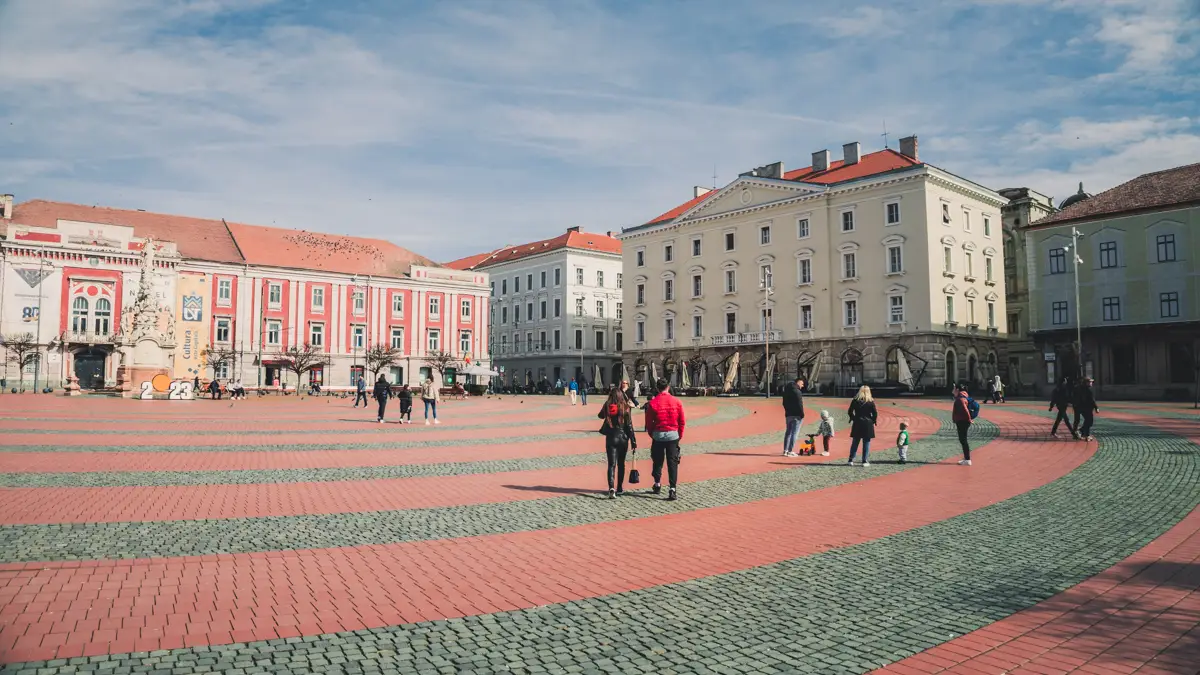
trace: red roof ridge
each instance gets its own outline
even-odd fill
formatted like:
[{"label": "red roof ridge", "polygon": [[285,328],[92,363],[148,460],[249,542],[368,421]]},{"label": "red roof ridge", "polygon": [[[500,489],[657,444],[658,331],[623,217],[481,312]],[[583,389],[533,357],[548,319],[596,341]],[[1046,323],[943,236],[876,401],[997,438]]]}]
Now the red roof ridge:
[{"label": "red roof ridge", "polygon": [[[452,261],[446,265],[460,269],[475,269],[512,261],[538,254],[565,248],[596,251],[617,254],[621,254],[621,242],[605,233],[586,232],[574,228],[553,237],[520,244],[509,244],[486,253],[479,253]],[[469,265],[463,268],[455,267],[458,265]]]}]

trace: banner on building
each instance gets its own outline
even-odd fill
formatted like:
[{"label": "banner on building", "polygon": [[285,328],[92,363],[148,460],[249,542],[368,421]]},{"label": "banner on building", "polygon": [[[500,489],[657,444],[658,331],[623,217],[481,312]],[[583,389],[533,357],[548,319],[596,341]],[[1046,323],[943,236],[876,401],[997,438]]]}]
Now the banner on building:
[{"label": "banner on building", "polygon": [[205,310],[210,292],[211,279],[207,275],[183,272],[179,272],[176,288],[178,295],[175,305],[178,312],[176,319],[176,347],[173,374],[176,379],[190,380],[197,376],[206,377],[205,369],[206,365],[204,354],[209,345],[209,318]]}]

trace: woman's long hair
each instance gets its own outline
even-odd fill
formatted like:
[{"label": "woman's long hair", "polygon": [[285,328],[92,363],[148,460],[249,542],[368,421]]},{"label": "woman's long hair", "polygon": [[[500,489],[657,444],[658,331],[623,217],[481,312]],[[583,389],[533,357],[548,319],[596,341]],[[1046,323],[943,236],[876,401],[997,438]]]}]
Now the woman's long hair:
[{"label": "woman's long hair", "polygon": [[854,399],[864,403],[873,402],[873,397],[870,388],[864,384],[858,391]]},{"label": "woman's long hair", "polygon": [[615,404],[618,412],[616,419],[617,426],[623,425],[629,412],[630,407],[628,401],[623,392],[618,389],[613,389],[607,398],[605,404],[606,419],[609,419],[607,412],[609,406]]}]

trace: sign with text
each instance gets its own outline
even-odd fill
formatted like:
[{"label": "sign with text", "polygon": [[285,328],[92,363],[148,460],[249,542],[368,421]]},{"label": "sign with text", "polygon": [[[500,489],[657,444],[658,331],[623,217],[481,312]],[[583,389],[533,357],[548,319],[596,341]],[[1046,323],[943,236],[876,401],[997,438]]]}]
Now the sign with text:
[{"label": "sign with text", "polygon": [[176,285],[178,296],[176,305],[179,313],[176,319],[176,343],[173,378],[190,380],[196,376],[205,377],[205,364],[204,351],[209,345],[209,324],[206,320],[205,303],[210,294],[211,281],[208,275],[180,272]]}]

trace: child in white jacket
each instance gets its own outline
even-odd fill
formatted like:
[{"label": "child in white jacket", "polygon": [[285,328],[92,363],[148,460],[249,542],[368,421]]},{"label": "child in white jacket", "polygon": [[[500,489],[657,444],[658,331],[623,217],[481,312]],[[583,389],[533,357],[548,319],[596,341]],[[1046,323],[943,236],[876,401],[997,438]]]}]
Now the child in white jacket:
[{"label": "child in white jacket", "polygon": [[821,420],[816,433],[821,436],[823,445],[822,456],[829,456],[830,452],[829,448],[830,440],[834,435],[834,431],[830,414],[827,410],[821,410]]}]

